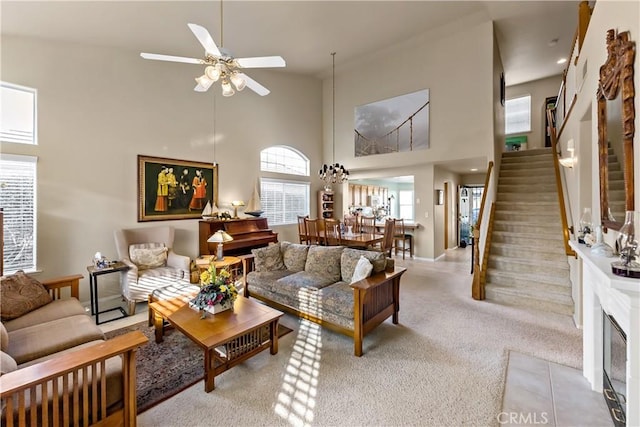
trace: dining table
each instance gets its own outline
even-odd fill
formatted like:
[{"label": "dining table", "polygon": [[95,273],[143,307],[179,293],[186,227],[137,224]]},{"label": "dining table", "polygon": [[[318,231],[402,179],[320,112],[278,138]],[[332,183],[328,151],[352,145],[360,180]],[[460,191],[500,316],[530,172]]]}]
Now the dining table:
[{"label": "dining table", "polygon": [[[363,249],[370,247],[382,242],[383,238],[383,234],[359,233],[350,233],[352,234],[343,233],[341,237],[342,245],[349,247]],[[324,243],[325,238],[323,232],[320,236],[320,240]]]}]

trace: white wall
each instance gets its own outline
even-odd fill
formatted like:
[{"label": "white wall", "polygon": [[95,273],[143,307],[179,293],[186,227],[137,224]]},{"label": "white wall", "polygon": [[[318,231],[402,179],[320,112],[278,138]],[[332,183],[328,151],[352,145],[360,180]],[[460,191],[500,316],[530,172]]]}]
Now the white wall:
[{"label": "white wall", "polygon": [[526,95],[531,95],[531,131],[526,133],[507,135],[509,136],[526,135],[528,138],[528,149],[539,148],[544,148],[545,144],[545,98],[550,97],[557,96],[562,79],[562,75],[551,77],[508,87],[506,89],[506,99],[511,99]]},{"label": "white wall", "polygon": [[[39,146],[33,147],[2,143],[2,152],[38,155],[38,267],[46,277],[85,272],[93,255],[98,250],[112,260],[116,257],[113,229],[168,225],[176,228],[175,252],[194,257],[198,255],[198,220],[189,220],[137,223],[137,154],[179,159],[213,162],[213,97],[216,92],[216,159],[219,164],[219,207],[227,210],[232,199],[249,199],[258,175],[260,149],[276,144],[292,145],[310,158],[312,171],[321,165],[321,80],[271,71],[252,71],[250,75],[272,90],[271,95],[260,97],[248,89],[230,98],[222,98],[218,84],[205,94],[193,92],[194,79],[199,73],[198,66],[142,60],[137,52],[20,38],[2,37],[2,80],[38,89]],[[296,226],[274,227],[282,239],[297,240]],[[110,276],[101,277],[101,296],[105,285],[117,294],[117,279]],[[81,299],[88,300],[88,286],[82,285]],[[312,177],[312,195],[320,184]]]},{"label": "white wall", "polygon": [[[442,244],[434,244],[434,233],[443,233],[441,223],[434,222],[433,206],[433,163],[463,158],[487,156],[487,161],[493,158],[494,137],[493,120],[493,86],[478,82],[491,82],[493,70],[493,24],[480,17],[473,17],[426,33],[421,36],[380,51],[374,55],[342,65],[339,50],[336,56],[336,97],[335,101],[336,133],[335,158],[349,169],[354,179],[385,176],[414,175],[416,198],[416,220],[426,226],[416,231],[416,256],[432,259],[440,255]],[[361,105],[416,91],[425,88],[430,89],[430,148],[426,150],[361,157],[354,157],[354,107]],[[332,80],[329,75],[323,82],[324,106],[324,160],[332,162],[332,104],[331,100]],[[398,168],[401,173],[389,173],[388,168]]]}]

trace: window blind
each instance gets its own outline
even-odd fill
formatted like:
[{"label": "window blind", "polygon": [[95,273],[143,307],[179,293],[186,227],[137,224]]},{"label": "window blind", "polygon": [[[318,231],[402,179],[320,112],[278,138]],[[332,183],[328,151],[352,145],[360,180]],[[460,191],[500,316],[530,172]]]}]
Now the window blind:
[{"label": "window blind", "polygon": [[264,214],[268,219],[269,225],[275,225],[292,224],[297,223],[297,215],[309,215],[309,205],[310,183],[281,180],[266,178],[261,178],[261,203]]},{"label": "window blind", "polygon": [[34,271],[36,267],[36,186],[37,182],[36,169],[37,157],[25,156],[0,154],[0,206],[3,210],[4,216],[4,265],[5,273],[9,273],[17,270]]},{"label": "window blind", "polygon": [[7,142],[37,145],[36,118],[37,107],[36,103],[37,95],[36,89],[11,84],[4,82],[0,82],[0,141]]},{"label": "window blind", "polygon": [[505,102],[505,133],[510,134],[527,132],[531,132],[531,98],[530,94],[525,96],[511,99]]}]

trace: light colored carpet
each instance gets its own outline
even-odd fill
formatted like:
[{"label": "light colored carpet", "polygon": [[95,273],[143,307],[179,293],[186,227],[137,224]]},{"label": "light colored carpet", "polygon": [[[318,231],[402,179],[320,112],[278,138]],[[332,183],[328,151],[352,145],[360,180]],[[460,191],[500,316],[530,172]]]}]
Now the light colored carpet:
[{"label": "light colored carpet", "polygon": [[475,301],[470,297],[469,248],[449,251],[445,259],[437,262],[409,261],[403,262],[409,269],[401,281],[400,325],[393,325],[389,319],[365,338],[364,355],[360,358],[354,357],[351,339],[286,315],[282,322],[295,330],[279,341],[279,354],[272,356],[266,351],[216,378],[216,390],[205,394],[202,381],[138,416],[139,426],[191,426],[210,425],[257,426],[385,426],[418,425],[422,426],[497,425],[496,415],[500,412],[508,350],[513,350],[547,360],[577,368],[581,366],[581,333],[567,316]]}]

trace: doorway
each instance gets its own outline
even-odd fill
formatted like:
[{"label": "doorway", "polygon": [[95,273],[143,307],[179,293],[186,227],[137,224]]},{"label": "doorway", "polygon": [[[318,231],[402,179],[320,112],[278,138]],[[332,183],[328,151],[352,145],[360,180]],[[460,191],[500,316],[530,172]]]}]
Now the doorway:
[{"label": "doorway", "polygon": [[459,214],[458,227],[459,232],[458,236],[459,246],[463,248],[472,243],[472,226],[477,222],[483,193],[484,191],[484,186],[459,186],[458,191],[458,210]]}]

